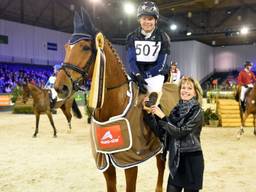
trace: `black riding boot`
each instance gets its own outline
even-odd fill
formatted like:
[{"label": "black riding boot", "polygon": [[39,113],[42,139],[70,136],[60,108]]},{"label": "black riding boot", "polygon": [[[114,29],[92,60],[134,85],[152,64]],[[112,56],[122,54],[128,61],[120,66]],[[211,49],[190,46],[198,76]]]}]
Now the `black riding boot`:
[{"label": "black riding boot", "polygon": [[246,106],[245,101],[240,101],[241,103],[242,111],[245,112]]}]

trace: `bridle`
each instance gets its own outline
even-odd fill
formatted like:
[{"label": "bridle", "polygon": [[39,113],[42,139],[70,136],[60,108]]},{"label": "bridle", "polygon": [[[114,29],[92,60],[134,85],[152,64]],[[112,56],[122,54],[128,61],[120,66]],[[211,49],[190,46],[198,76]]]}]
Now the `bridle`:
[{"label": "bridle", "polygon": [[[85,88],[80,85],[81,81],[88,79],[88,72],[95,59],[96,55],[96,49],[93,45],[93,47],[89,49],[93,52],[92,53],[84,68],[81,68],[71,63],[63,63],[61,68],[59,69],[62,70],[63,70],[71,82],[72,84],[73,91],[79,91],[77,90],[85,91]],[[71,76],[67,71],[67,69],[70,69],[80,74],[82,76],[76,80],[73,80]],[[113,89],[118,88],[127,83],[127,81],[126,81],[112,87],[108,87],[106,88],[110,90]]]},{"label": "bridle", "polygon": [[[60,69],[61,70],[63,70],[71,82],[72,84],[73,90],[76,91],[80,90],[85,91],[85,90],[80,84],[82,80],[88,79],[88,72],[90,68],[93,63],[95,57],[95,53],[96,54],[94,49],[89,49],[93,52],[92,53],[84,68],[81,68],[75,65],[70,63],[65,63],[65,61]],[[71,76],[67,71],[67,69],[70,69],[80,74],[82,76],[76,80],[73,80]]]}]

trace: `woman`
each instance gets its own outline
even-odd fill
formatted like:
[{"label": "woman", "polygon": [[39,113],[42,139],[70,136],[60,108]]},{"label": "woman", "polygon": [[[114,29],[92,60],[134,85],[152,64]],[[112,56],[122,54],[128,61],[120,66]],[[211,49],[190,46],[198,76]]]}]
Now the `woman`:
[{"label": "woman", "polygon": [[[168,73],[169,65],[167,61],[169,61],[168,57],[170,54],[170,40],[167,34],[158,28],[157,25],[159,18],[159,11],[157,7],[154,2],[146,1],[141,4],[138,8],[137,13],[137,18],[140,26],[133,32],[128,35],[127,40],[127,62],[129,67],[130,74],[134,81],[136,81],[139,87],[139,91],[144,94],[153,92],[157,93],[161,92],[164,81],[164,75]],[[155,105],[155,100],[151,102]]]},{"label": "woman", "polygon": [[186,77],[181,80],[179,88],[180,100],[176,107],[171,112],[167,118],[159,107],[155,105],[151,107],[151,111],[144,116],[144,119],[157,136],[163,141],[166,149],[169,150],[169,167],[170,171],[167,188],[167,192],[181,192],[183,188],[185,192],[198,192],[202,187],[203,182],[204,162],[200,141],[200,135],[203,123],[203,111],[198,101],[201,95],[201,90],[199,85],[190,77]]}]

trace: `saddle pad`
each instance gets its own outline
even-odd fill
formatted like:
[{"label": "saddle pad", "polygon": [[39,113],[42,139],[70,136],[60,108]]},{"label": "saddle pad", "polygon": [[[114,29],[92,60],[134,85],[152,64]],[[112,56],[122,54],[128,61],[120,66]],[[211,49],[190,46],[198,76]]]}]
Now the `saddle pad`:
[{"label": "saddle pad", "polygon": [[132,138],[131,134],[130,125],[127,119],[123,118],[119,118],[118,120],[104,122],[104,123],[100,122],[97,122],[94,118],[92,124],[92,128],[93,132],[92,133],[96,151],[99,152],[108,154],[118,152],[125,151],[131,148],[132,144]]}]

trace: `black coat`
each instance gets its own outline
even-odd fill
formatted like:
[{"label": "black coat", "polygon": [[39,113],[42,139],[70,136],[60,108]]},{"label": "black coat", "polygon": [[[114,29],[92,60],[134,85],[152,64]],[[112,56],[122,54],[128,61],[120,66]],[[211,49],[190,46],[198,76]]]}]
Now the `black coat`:
[{"label": "black coat", "polygon": [[175,114],[174,113],[177,109],[178,105],[170,114],[169,117],[164,117],[166,118],[160,119],[150,114],[145,114],[144,119],[145,121],[153,131],[160,139],[164,144],[165,148],[169,151],[169,166],[172,177],[174,175],[179,165],[180,153],[201,151],[200,136],[201,131],[203,123],[203,111],[199,104],[193,106],[185,116],[181,118],[174,118]]}]

